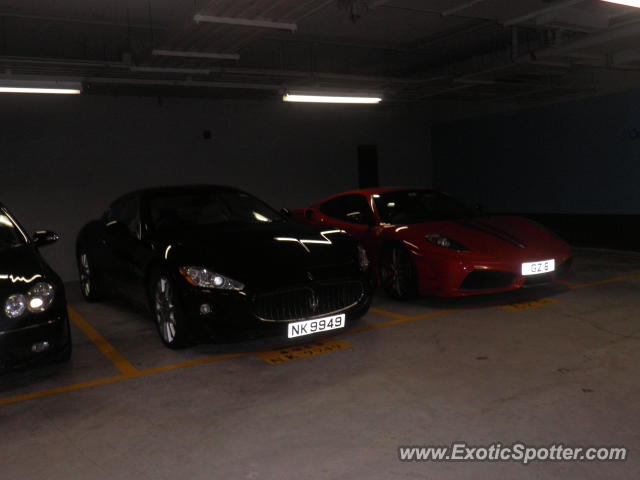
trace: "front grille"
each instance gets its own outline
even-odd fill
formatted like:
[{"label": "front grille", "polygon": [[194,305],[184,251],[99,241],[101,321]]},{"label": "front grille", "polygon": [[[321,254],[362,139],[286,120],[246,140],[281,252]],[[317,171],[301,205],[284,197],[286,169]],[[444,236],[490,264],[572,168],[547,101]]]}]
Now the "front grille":
[{"label": "front grille", "polygon": [[478,270],[470,273],[465,279],[461,286],[461,290],[465,291],[490,290],[506,288],[512,285],[516,276],[513,274],[508,272],[492,271]]},{"label": "front grille", "polygon": [[364,288],[362,282],[350,282],[315,284],[284,291],[270,293],[257,296],[253,303],[253,313],[261,319],[269,321],[280,321],[285,322],[332,314],[341,311],[357,304],[364,295]]}]

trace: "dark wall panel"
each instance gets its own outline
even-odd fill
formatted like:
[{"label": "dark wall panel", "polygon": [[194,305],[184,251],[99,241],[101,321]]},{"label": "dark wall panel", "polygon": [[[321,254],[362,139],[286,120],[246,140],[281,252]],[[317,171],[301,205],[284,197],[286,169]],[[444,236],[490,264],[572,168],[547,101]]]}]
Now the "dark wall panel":
[{"label": "dark wall panel", "polygon": [[[8,205],[30,230],[46,228],[58,231],[64,237],[60,243],[44,250],[46,256],[65,279],[76,279],[73,252],[75,236],[84,222],[99,215],[113,197],[132,189],[163,184],[204,183],[230,184],[251,191],[276,206],[299,207],[342,190],[357,188],[358,176],[357,145],[374,144],[378,146],[381,182],[388,184],[431,184],[430,153],[423,115],[403,107],[367,107],[296,105],[267,102],[169,98],[160,102],[154,98],[90,96],[35,96],[3,95],[0,100],[0,201]],[[210,131],[210,139],[205,139],[204,130]]]},{"label": "dark wall panel", "polygon": [[481,202],[490,210],[502,212],[521,212],[563,214],[612,214],[627,215],[640,213],[640,196],[638,188],[640,181],[640,93],[636,92],[560,104],[508,114],[450,123],[436,126],[432,129],[434,172],[434,184],[438,187],[473,202]]}]

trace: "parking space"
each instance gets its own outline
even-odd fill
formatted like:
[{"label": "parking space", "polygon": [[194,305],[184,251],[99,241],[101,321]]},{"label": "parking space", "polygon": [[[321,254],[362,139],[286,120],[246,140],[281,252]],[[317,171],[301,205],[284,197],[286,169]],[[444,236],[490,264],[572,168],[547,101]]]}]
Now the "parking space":
[{"label": "parking space", "polygon": [[[397,448],[402,445],[441,445],[460,438],[471,444],[521,441],[535,445],[555,442],[580,445],[605,444],[624,445],[633,451],[640,445],[636,429],[640,414],[635,398],[640,394],[640,381],[633,367],[640,359],[637,347],[640,332],[636,298],[640,287],[640,256],[588,250],[576,252],[576,272],[568,284],[491,297],[451,301],[423,299],[404,304],[377,295],[370,313],[350,329],[326,338],[292,346],[273,338],[201,345],[176,352],[162,347],[149,316],[119,303],[82,303],[75,284],[69,284],[69,301],[73,323],[74,355],[69,364],[51,365],[3,375],[0,390],[0,424],[11,439],[0,454],[6,478],[128,478],[134,473],[140,478],[273,478],[294,470],[306,478],[477,478],[484,475],[496,478],[613,478],[640,472],[637,463],[538,463],[525,467],[512,463],[399,463]],[[33,456],[34,449],[47,444],[46,454]]]}]

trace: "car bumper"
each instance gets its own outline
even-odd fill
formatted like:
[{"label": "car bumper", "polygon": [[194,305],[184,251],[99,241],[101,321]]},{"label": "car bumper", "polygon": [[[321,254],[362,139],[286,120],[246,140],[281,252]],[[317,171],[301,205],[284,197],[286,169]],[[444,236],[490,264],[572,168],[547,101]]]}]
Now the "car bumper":
[{"label": "car bumper", "polygon": [[[459,257],[454,260],[426,261],[419,257],[416,262],[416,268],[419,281],[420,295],[432,295],[442,297],[457,297],[497,293],[550,284],[567,277],[571,270],[573,258],[570,251],[559,254],[544,253],[533,258],[525,258],[505,260],[490,260],[479,258],[466,258]],[[553,258],[556,262],[556,268],[554,272],[543,274],[525,276],[521,275],[523,262],[536,261]]]},{"label": "car bumper", "polygon": [[[280,336],[287,337],[287,325],[293,322],[344,314],[347,326],[352,322],[366,313],[370,307],[372,295],[371,283],[368,278],[362,280],[362,295],[344,308],[322,308],[312,314],[295,316],[295,318],[262,318],[258,310],[257,303],[259,298],[265,296],[260,294],[239,292],[217,292],[189,287],[183,287],[180,297],[183,309],[192,331],[212,338],[222,333],[237,333],[253,336],[257,335]],[[269,296],[277,295],[281,292],[286,293],[308,288],[308,284],[268,293]]]},{"label": "car bumper", "polygon": [[34,323],[7,330],[0,330],[0,370],[17,367],[47,359],[52,357],[68,348],[70,339],[68,318],[66,312],[40,319]]}]

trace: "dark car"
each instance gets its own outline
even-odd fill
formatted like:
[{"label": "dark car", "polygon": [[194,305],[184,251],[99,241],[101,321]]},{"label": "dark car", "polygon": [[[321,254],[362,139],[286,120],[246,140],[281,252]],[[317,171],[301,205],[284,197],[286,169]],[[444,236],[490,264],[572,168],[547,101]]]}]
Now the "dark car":
[{"label": "dark car", "polygon": [[153,188],[129,193],[114,201],[101,219],[90,222],[80,232],[77,243],[77,257],[83,296],[91,302],[111,293],[151,308],[160,336],[167,347],[176,348],[229,331],[263,330],[289,338],[302,337],[345,327],[351,321],[367,313],[371,299],[369,263],[364,249],[345,232],[337,229],[324,230],[288,222],[285,217],[254,196],[232,187],[203,185]]},{"label": "dark car", "polygon": [[0,301],[2,301],[2,312],[0,316],[0,370],[46,359],[57,360],[69,360],[71,353],[71,341],[64,287],[61,280],[40,255],[38,247],[58,241],[58,235],[49,231],[39,231],[31,238],[3,205],[0,203]]}]

